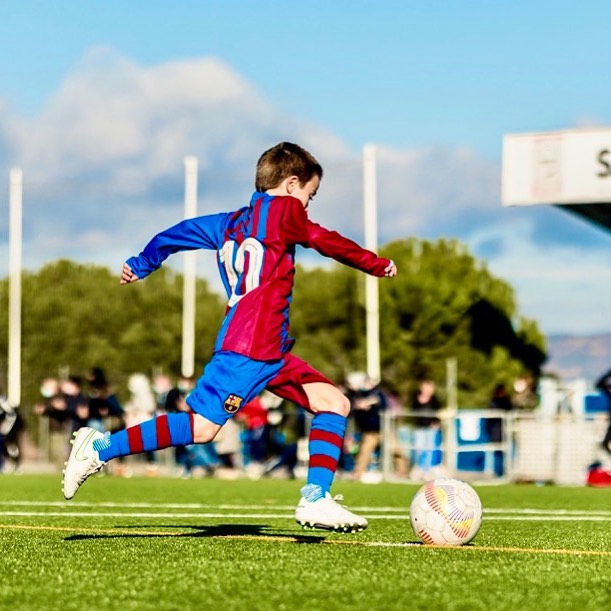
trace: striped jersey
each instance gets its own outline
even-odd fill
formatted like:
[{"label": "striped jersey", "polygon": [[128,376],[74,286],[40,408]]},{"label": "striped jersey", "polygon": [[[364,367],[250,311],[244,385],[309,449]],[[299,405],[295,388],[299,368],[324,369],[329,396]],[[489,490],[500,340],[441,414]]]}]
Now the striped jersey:
[{"label": "striped jersey", "polygon": [[291,349],[293,342],[289,335],[289,309],[292,297],[295,269],[295,249],[297,245],[314,249],[323,255],[347,265],[376,276],[382,276],[390,261],[362,248],[354,242],[309,220],[301,201],[290,196],[273,196],[263,193],[255,192],[249,205],[233,212],[203,216],[185,220],[155,236],[138,256],[128,259],[127,263],[138,278],[142,279],[160,267],[164,260],[175,252],[197,249],[216,249],[220,274],[228,297],[226,313],[215,344],[215,351],[231,351],[259,360],[275,360]]}]

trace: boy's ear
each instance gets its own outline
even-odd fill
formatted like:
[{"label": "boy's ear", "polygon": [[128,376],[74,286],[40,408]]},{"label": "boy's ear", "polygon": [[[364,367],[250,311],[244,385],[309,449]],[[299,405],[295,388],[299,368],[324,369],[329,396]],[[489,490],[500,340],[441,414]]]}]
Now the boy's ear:
[{"label": "boy's ear", "polygon": [[286,189],[289,195],[293,192],[296,187],[299,186],[299,178],[296,176],[292,176],[286,179]]}]

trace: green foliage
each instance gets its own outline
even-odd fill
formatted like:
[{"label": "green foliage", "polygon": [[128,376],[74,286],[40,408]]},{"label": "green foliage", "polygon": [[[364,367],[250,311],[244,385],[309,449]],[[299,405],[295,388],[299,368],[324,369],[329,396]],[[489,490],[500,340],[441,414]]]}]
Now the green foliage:
[{"label": "green foliage", "polygon": [[[544,358],[544,338],[533,321],[518,317],[516,331],[512,321],[516,319],[517,309],[512,288],[495,277],[458,242],[441,240],[434,243],[412,239],[391,242],[381,250],[381,254],[394,260],[400,270],[397,278],[380,280],[380,328],[383,384],[405,402],[419,381],[426,377],[436,380],[443,397],[448,359],[456,359],[458,366],[458,405],[473,407],[486,406],[494,386],[501,381],[510,386],[517,377],[528,374],[537,375]],[[292,315],[293,331],[297,339],[296,352],[339,383],[349,370],[365,368],[365,331],[364,276],[355,271],[337,265],[333,269],[298,270]]]},{"label": "green foliage", "polygon": [[[22,286],[22,394],[25,410],[37,400],[40,380],[45,377],[69,374],[83,375],[92,367],[101,366],[121,392],[129,375],[135,372],[150,372],[157,370],[176,374],[180,372],[182,332],[182,277],[162,268],[144,281],[128,286],[120,286],[118,277],[105,268],[62,260],[45,266],[36,273],[24,272]],[[196,289],[197,334],[196,343],[196,363],[201,368],[211,355],[215,334],[223,315],[223,304],[220,296],[210,292],[205,281],[199,279]],[[2,371],[6,371],[7,337],[7,307],[2,306],[0,313],[0,363]],[[7,281],[1,284],[0,295],[6,305]]]},{"label": "green foliage", "polygon": [[[380,253],[394,260],[400,272],[396,278],[380,280],[380,329],[383,384],[405,402],[419,380],[426,377],[436,380],[443,399],[447,359],[456,359],[458,367],[458,401],[462,407],[485,407],[496,383],[510,384],[521,375],[537,375],[544,358],[545,341],[535,322],[519,316],[511,286],[495,277],[458,242],[442,240],[434,243],[413,238],[389,243]],[[182,276],[163,268],[136,285],[120,286],[117,277],[105,268],[59,260],[34,273],[23,273],[23,334],[22,365],[23,403],[26,409],[38,398],[38,384],[43,377],[63,373],[83,374],[93,366],[102,366],[121,392],[130,373],[160,371],[176,374],[180,371],[182,332]],[[291,313],[291,332],[297,340],[295,352],[336,382],[342,382],[349,371],[366,368],[365,338],[364,274],[339,265],[326,269],[298,269]],[[211,355],[224,310],[224,299],[209,290],[206,281],[198,280],[196,292],[196,367],[203,367]],[[0,283],[0,386],[6,369],[8,293],[6,280]]]},{"label": "green foliage", "polygon": [[394,260],[400,273],[392,282],[382,281],[380,286],[382,362],[385,379],[403,399],[413,390],[417,381],[426,377],[442,383],[446,381],[446,361],[456,358],[458,367],[458,401],[461,406],[485,406],[496,383],[503,382],[509,385],[520,375],[528,373],[536,375],[544,359],[542,336],[533,321],[520,318],[518,330],[514,331],[513,321],[517,310],[512,288],[507,283],[492,276],[483,264],[472,257],[463,245],[455,241],[441,240],[435,243],[410,239],[391,243],[382,250],[382,254]]},{"label": "green foliage", "polygon": [[319,269],[307,270],[298,265],[295,293],[291,311],[291,333],[297,340],[295,352],[329,377],[338,382],[342,382],[347,372],[363,366],[364,357],[365,312],[361,300],[362,288],[359,283],[359,273],[354,270],[341,266],[329,271]]}]

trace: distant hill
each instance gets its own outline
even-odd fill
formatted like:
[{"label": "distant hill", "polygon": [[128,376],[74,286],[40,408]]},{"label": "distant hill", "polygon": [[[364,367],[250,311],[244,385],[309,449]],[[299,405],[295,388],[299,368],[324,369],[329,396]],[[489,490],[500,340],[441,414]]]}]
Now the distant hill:
[{"label": "distant hill", "polygon": [[543,368],[545,373],[554,374],[565,380],[582,378],[593,384],[602,375],[611,368],[611,333],[583,336],[563,335],[556,335],[548,336],[548,359]]}]

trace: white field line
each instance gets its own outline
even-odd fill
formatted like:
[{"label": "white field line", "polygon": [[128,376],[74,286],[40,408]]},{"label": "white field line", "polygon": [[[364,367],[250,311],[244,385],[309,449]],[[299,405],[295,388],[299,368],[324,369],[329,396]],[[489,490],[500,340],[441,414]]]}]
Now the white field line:
[{"label": "white field line", "polygon": [[[83,517],[90,518],[94,517],[99,518],[107,517],[114,518],[132,518],[141,519],[145,518],[200,519],[216,519],[220,518],[235,519],[294,519],[293,513],[248,513],[244,512],[238,513],[216,512],[173,512],[169,513],[163,512],[107,512],[51,511],[0,511],[0,516],[9,517],[65,517],[76,518]],[[581,521],[602,522],[611,521],[608,516],[583,514],[579,515],[483,515],[486,521],[494,520],[515,521]],[[391,515],[385,514],[366,516],[378,520],[409,520],[409,513]]]},{"label": "white field line", "polygon": [[[77,509],[84,508],[149,509],[212,510],[246,511],[244,510],[273,511],[294,510],[295,505],[247,504],[209,504],[191,503],[109,502],[37,501],[0,501],[0,507],[61,507]],[[494,519],[494,514],[500,514],[504,516],[509,514],[543,516],[606,517],[611,518],[611,511],[603,510],[577,510],[522,508],[484,508],[484,515]],[[385,506],[352,506],[351,510],[371,513],[398,514],[397,517],[403,517],[408,506],[400,508]],[[388,515],[389,520],[394,516]],[[43,515],[49,515],[46,511]],[[64,512],[58,515],[66,515]]]}]

